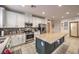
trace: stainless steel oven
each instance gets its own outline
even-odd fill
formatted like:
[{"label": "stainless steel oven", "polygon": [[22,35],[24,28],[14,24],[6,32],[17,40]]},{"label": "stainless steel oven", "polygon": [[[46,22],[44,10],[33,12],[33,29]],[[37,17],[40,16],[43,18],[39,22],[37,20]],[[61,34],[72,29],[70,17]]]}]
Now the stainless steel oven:
[{"label": "stainless steel oven", "polygon": [[34,33],[30,33],[26,34],[26,42],[30,40],[34,40]]}]

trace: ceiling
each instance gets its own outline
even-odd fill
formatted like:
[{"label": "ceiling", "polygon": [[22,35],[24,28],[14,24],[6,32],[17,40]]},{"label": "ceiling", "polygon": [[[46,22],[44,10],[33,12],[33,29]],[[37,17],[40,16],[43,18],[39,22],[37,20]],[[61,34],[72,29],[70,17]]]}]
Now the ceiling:
[{"label": "ceiling", "polygon": [[[54,19],[52,20],[57,20],[67,18],[71,18],[76,16],[79,16],[79,9],[79,5],[64,5],[60,6],[56,5],[36,5],[35,7],[31,8],[31,5],[25,5],[24,7],[21,5],[5,5],[5,7],[7,7],[9,9],[21,12],[27,13],[28,12],[36,15],[45,17],[50,18]],[[67,11],[68,14],[66,14]],[[43,12],[44,14],[41,13]],[[44,12],[45,12],[46,13],[44,13]],[[77,15],[77,14],[78,14],[78,15]]]}]

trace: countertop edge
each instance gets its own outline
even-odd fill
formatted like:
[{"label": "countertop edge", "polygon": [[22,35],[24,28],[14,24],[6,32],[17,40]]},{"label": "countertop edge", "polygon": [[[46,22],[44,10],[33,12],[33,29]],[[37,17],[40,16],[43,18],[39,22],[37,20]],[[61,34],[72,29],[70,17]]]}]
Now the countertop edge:
[{"label": "countertop edge", "polygon": [[57,40],[67,35],[68,34],[64,34],[62,35],[59,36],[61,37],[57,37],[53,40],[51,42],[47,41],[48,40],[44,38],[39,36],[36,36],[36,38],[38,38],[42,40],[51,44]]}]

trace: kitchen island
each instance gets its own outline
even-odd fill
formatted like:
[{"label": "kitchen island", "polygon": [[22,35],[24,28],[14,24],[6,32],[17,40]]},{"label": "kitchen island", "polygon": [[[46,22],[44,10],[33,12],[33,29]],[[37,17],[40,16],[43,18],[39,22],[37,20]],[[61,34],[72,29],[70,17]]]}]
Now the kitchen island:
[{"label": "kitchen island", "polygon": [[36,49],[37,53],[42,54],[47,54],[51,53],[59,46],[64,42],[64,38],[66,35],[66,33],[44,33],[46,34],[42,34],[38,36],[36,36]]}]

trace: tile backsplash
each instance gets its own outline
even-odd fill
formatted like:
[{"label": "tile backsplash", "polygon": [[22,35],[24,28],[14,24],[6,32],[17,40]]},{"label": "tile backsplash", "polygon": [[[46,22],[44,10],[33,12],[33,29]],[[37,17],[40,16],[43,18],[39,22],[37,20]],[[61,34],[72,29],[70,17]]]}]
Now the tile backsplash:
[{"label": "tile backsplash", "polygon": [[24,33],[24,28],[0,28],[0,31],[4,31],[4,35],[10,35],[17,34]]}]

